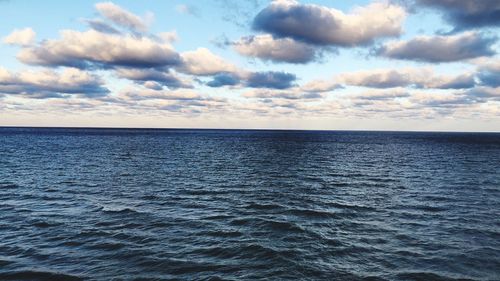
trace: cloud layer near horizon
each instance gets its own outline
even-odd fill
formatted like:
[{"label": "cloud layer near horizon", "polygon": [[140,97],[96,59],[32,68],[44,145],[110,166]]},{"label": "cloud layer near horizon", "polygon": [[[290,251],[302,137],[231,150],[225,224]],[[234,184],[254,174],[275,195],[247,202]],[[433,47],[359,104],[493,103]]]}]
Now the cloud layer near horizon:
[{"label": "cloud layer near horizon", "polygon": [[[0,99],[4,105],[0,108],[19,108],[20,103],[29,107],[45,100],[48,106],[68,104],[71,109],[82,105],[82,110],[112,108],[118,112],[122,110],[173,112],[187,116],[205,114],[251,114],[277,116],[331,115],[368,116],[372,114],[385,114],[389,119],[412,115],[421,118],[444,116],[472,115],[480,111],[491,117],[500,115],[500,65],[498,55],[498,1],[487,1],[474,5],[459,0],[435,1],[419,0],[411,1],[410,8],[435,10],[453,27],[450,33],[419,34],[401,39],[405,34],[405,21],[415,11],[408,11],[394,1],[377,1],[345,11],[335,8],[289,0],[274,0],[258,11],[242,35],[226,40],[223,45],[240,58],[240,62],[222,55],[222,51],[206,46],[194,46],[190,49],[179,51],[175,43],[186,34],[178,34],[174,29],[154,34],[149,30],[154,17],[152,13],[139,16],[112,2],[96,3],[95,8],[97,18],[81,19],[88,29],[83,31],[70,29],[61,30],[57,38],[38,38],[33,27],[18,28],[3,37],[2,43],[19,48],[16,58],[27,70],[13,71],[0,67]],[[334,65],[342,52],[353,51],[363,53],[359,57],[366,60],[365,67],[350,71],[340,69],[334,73],[323,73],[318,69],[318,79],[305,79],[292,70],[308,65],[326,66]],[[370,66],[369,60],[383,60],[390,67],[378,68]],[[461,64],[453,71],[443,71],[442,64]],[[196,15],[178,5],[177,11],[188,16]],[[256,61],[261,67],[241,63],[241,60]]]}]

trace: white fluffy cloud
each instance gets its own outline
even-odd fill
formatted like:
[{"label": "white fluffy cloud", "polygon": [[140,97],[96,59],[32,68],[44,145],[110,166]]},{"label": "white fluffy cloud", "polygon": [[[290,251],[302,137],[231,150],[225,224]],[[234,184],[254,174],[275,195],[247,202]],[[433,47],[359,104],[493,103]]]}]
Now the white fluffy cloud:
[{"label": "white fluffy cloud", "polygon": [[365,6],[356,7],[348,14],[336,9],[312,4],[301,4],[293,0],[275,0],[255,17],[253,24],[254,29],[272,34],[278,37],[288,37],[313,44],[324,45],[353,46],[369,44],[378,38],[396,36],[402,34],[402,24],[407,15],[403,7],[386,2],[375,2]]},{"label": "white fluffy cloud", "polygon": [[160,67],[178,64],[180,61],[180,57],[170,45],[166,43],[160,43],[147,37],[139,37],[131,35],[112,34],[102,33],[95,30],[90,30],[83,32],[72,30],[64,30],[60,32],[62,39],[46,40],[37,45],[23,48],[18,55],[18,59],[25,63],[37,65],[56,66],[69,66],[83,68],[90,67],[111,68],[117,66],[122,66],[142,68],[155,67]]},{"label": "white fluffy cloud", "polygon": [[218,56],[214,54],[209,50],[205,48],[198,48],[197,50],[184,52],[181,55],[182,60],[182,64],[178,67],[179,71],[195,75],[213,75],[224,72],[236,72],[238,69],[234,65],[230,63]]},{"label": "white fluffy cloud", "polygon": [[7,36],[2,39],[5,44],[16,45],[26,46],[31,44],[34,43],[34,42],[36,35],[32,28],[26,28],[22,29],[16,29],[11,33]]},{"label": "white fluffy cloud", "polygon": [[111,2],[104,2],[100,3],[96,3],[95,7],[101,15],[111,21],[117,25],[121,26],[134,31],[141,32],[146,32],[148,28],[146,23],[143,19],[136,15],[130,12]]}]

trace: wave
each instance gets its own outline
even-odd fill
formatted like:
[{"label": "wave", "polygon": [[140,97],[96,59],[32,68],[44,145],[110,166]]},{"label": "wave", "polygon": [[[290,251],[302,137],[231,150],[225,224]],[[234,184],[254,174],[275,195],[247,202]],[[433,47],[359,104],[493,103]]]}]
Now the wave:
[{"label": "wave", "polygon": [[68,274],[51,272],[41,271],[35,271],[25,270],[27,271],[8,272],[4,273],[0,273],[0,280],[27,280],[48,281],[52,281],[56,280],[61,281],[74,281],[85,280],[81,277],[77,276]]},{"label": "wave", "polygon": [[35,221],[37,222],[33,222],[32,225],[39,228],[47,228],[60,225],[60,223],[49,222],[45,221]]},{"label": "wave", "polygon": [[109,242],[105,242],[103,243],[99,243],[91,245],[88,246],[89,249],[95,249],[109,251],[113,251],[121,249],[125,247],[126,245],[122,243],[115,243]]},{"label": "wave", "polygon": [[16,189],[20,187],[20,186],[14,183],[4,182],[5,183],[0,183],[0,189]]},{"label": "wave", "polygon": [[267,204],[255,203],[251,203],[247,205],[243,208],[249,209],[264,210],[268,210],[279,209],[283,208],[283,206],[276,204]]},{"label": "wave", "polygon": [[287,256],[290,256],[290,251],[282,251],[267,247],[260,244],[253,243],[251,244],[232,246],[217,246],[202,248],[198,248],[190,252],[190,254],[205,255],[219,258],[230,259],[238,258],[266,260],[278,259],[282,259]]},{"label": "wave", "polygon": [[400,273],[396,276],[398,280],[413,280],[418,281],[422,280],[431,281],[472,281],[473,279],[458,278],[454,278],[445,276],[430,272],[408,272],[404,273]]},{"label": "wave", "polygon": [[243,218],[241,219],[235,219],[229,222],[232,225],[238,226],[253,225],[259,229],[266,230],[280,231],[293,232],[305,233],[306,232],[303,228],[296,224],[292,222],[287,221],[283,221],[271,220],[259,218]]},{"label": "wave", "polygon": [[328,206],[329,205],[336,208],[343,209],[348,209],[360,211],[373,211],[377,210],[376,208],[368,206],[358,205],[354,205],[342,203],[334,202],[328,202]]},{"label": "wave", "polygon": [[214,237],[227,238],[235,237],[239,237],[243,235],[243,233],[239,231],[232,231],[218,230],[216,231],[205,231],[198,234],[201,235],[206,235]]},{"label": "wave", "polygon": [[340,215],[339,214],[331,212],[309,209],[291,209],[286,212],[293,215],[310,218],[326,218],[324,219],[330,218],[337,217]]},{"label": "wave", "polygon": [[141,212],[133,208],[129,207],[110,206],[109,206],[104,206],[100,208],[101,211],[107,213],[112,213],[125,214],[123,213],[137,214],[141,213]]}]

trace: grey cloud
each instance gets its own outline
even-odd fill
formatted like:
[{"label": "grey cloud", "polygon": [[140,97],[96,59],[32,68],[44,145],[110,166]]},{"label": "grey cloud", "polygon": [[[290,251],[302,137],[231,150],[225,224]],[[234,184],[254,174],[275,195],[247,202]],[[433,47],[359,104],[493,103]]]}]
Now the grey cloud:
[{"label": "grey cloud", "polygon": [[137,101],[142,100],[150,100],[154,99],[161,100],[198,100],[203,99],[202,96],[196,93],[189,91],[188,92],[175,90],[175,91],[158,90],[146,89],[135,89],[131,90],[128,90],[120,94],[129,99]]},{"label": "grey cloud", "polygon": [[491,87],[478,87],[469,90],[465,93],[468,97],[485,101],[485,100],[489,100],[491,99],[496,100],[500,100],[500,88],[498,87],[495,88]]},{"label": "grey cloud", "polygon": [[117,69],[117,73],[118,77],[128,79],[136,82],[140,82],[144,83],[149,81],[153,81],[164,86],[171,88],[193,88],[192,84],[187,81],[185,81],[168,70],[146,69],[137,69],[121,68]]},{"label": "grey cloud", "polygon": [[267,72],[255,72],[243,74],[234,73],[230,72],[225,72],[219,73],[213,76],[212,80],[207,83],[208,86],[212,87],[233,86],[240,85],[252,88],[282,89],[288,89],[295,85],[292,83],[296,80],[296,76],[290,73],[275,71],[269,71]]},{"label": "grey cloud", "polygon": [[423,103],[422,104],[429,107],[435,107],[452,108],[465,106],[467,105],[476,103],[476,99],[470,99],[469,97],[465,96],[457,96],[452,99],[444,100],[430,100]]},{"label": "grey cloud", "polygon": [[210,87],[211,87],[234,86],[239,84],[240,83],[240,79],[237,75],[230,73],[221,73],[214,76],[212,81],[210,81],[206,84]]},{"label": "grey cloud", "polygon": [[0,69],[0,93],[29,96],[33,98],[47,98],[62,97],[75,94],[89,98],[106,96],[110,91],[103,86],[104,82],[100,78],[95,75],[75,69],[66,69],[59,73],[51,70],[32,72],[34,71],[16,73],[12,73],[4,69]]},{"label": "grey cloud", "polygon": [[500,87],[500,72],[491,70],[483,70],[478,74],[478,78],[481,82],[481,84],[492,87]]},{"label": "grey cloud", "polygon": [[284,89],[289,88],[293,86],[292,84],[296,79],[296,75],[284,72],[278,72],[270,71],[268,72],[257,72],[250,74],[246,82],[246,86],[254,88],[263,88]]},{"label": "grey cloud", "polygon": [[428,7],[437,9],[441,11],[446,19],[455,26],[456,31],[474,28],[489,27],[498,27],[500,24],[500,1],[496,0],[416,0],[416,4],[420,6]]},{"label": "grey cloud", "polygon": [[158,110],[164,110],[188,113],[193,113],[193,107],[199,109],[196,109],[197,112],[203,108],[210,108],[210,110],[215,110],[223,108],[227,103],[227,99],[223,98],[201,95],[194,91],[190,90],[176,89],[178,90],[155,90],[144,88],[129,87],[121,92],[112,100],[109,102],[143,109]]},{"label": "grey cloud", "polygon": [[322,6],[309,4],[300,4],[294,1],[275,1],[258,13],[253,22],[253,29],[270,33],[276,37],[287,37],[313,44],[320,45],[353,46],[371,44],[376,38],[398,36],[402,31],[402,24],[406,14],[402,7],[386,3],[376,2],[364,7],[359,7],[350,14],[345,14],[341,11]]},{"label": "grey cloud", "polygon": [[260,35],[256,36],[250,36],[244,37],[237,41],[232,43],[235,50],[242,55],[250,57],[260,58],[259,59],[277,62],[300,63],[306,63],[318,59],[318,49],[306,43],[296,41],[290,38],[274,38],[270,35]]},{"label": "grey cloud", "polygon": [[465,89],[474,87],[476,84],[474,77],[474,75],[467,74],[463,74],[458,76],[447,82],[441,84],[436,87],[436,88],[445,89]]},{"label": "grey cloud", "polygon": [[88,24],[89,27],[97,31],[103,33],[118,34],[122,33],[117,29],[115,28],[111,25],[99,19],[85,19],[84,22]]},{"label": "grey cloud", "polygon": [[500,88],[486,87],[476,87],[465,91],[462,91],[440,95],[429,93],[418,93],[410,97],[410,101],[424,108],[428,107],[447,108],[465,107],[470,105],[477,104],[486,103],[490,101],[500,101]]},{"label": "grey cloud", "polygon": [[484,56],[493,56],[495,52],[492,47],[497,40],[495,37],[487,37],[475,32],[468,32],[451,36],[420,36],[408,41],[390,42],[379,48],[374,52],[378,55],[391,58],[439,63],[440,62],[452,62]]},{"label": "grey cloud", "polygon": [[474,104],[478,102],[478,100],[467,95],[462,93],[458,93],[450,95],[442,96],[438,96],[430,94],[425,94],[415,95],[410,98],[410,101],[415,104],[417,108],[454,108],[467,106],[471,104]]}]

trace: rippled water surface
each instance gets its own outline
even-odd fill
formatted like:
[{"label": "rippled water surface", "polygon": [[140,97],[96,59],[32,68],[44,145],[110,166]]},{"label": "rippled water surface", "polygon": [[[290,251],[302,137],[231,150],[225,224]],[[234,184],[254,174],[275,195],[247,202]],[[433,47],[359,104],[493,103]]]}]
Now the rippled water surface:
[{"label": "rippled water surface", "polygon": [[130,280],[134,279],[227,280],[451,280],[457,279],[500,280],[500,134],[353,132],[170,130],[57,129],[0,128],[0,279],[25,280]]}]

